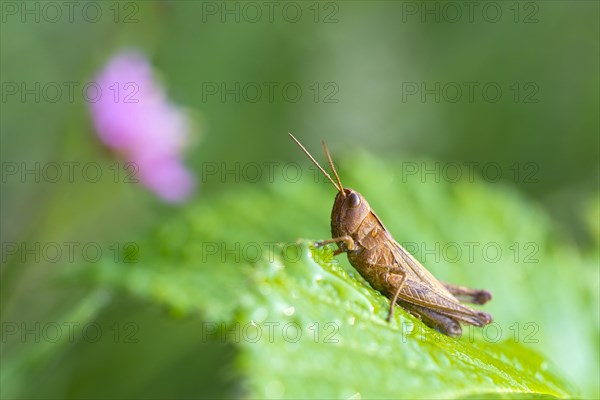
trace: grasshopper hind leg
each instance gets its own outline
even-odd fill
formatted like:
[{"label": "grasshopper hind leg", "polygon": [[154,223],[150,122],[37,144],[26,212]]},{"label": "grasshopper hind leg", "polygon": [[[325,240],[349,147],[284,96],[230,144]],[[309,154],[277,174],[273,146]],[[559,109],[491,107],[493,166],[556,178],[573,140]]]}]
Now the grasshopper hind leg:
[{"label": "grasshopper hind leg", "polygon": [[406,280],[406,274],[402,273],[403,274],[391,274],[385,279],[396,286],[394,294],[390,302],[390,306],[387,318],[386,317],[387,322],[390,322],[393,315],[394,306],[396,305],[400,292],[403,287]]},{"label": "grasshopper hind leg", "polygon": [[457,337],[462,335],[462,329],[460,323],[456,320],[427,308],[412,304],[407,302],[399,301],[398,303],[406,310],[424,322],[428,326],[442,333],[452,337]]},{"label": "grasshopper hind leg", "polygon": [[486,303],[491,300],[492,296],[491,293],[485,290],[473,289],[457,285],[441,282],[447,290],[461,301],[481,305]]}]

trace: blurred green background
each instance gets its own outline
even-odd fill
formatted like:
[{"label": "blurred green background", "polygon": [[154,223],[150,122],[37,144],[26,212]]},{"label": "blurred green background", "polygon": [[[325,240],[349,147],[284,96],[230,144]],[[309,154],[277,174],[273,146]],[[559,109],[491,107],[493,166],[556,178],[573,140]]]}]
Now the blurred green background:
[{"label": "blurred green background", "polygon": [[[113,2],[75,2],[72,16],[61,2],[49,2],[63,13],[59,18],[44,2],[2,2],[1,51],[2,108],[0,117],[2,166],[2,370],[10,364],[12,355],[29,351],[43,366],[16,368],[21,377],[36,376],[37,390],[20,387],[3,395],[20,397],[105,396],[169,397],[173,382],[178,382],[178,397],[207,397],[225,394],[237,377],[217,375],[216,365],[228,365],[235,356],[231,345],[193,342],[200,320],[177,320],[129,295],[108,293],[91,301],[102,326],[136,321],[146,335],[140,346],[78,344],[52,358],[51,364],[41,355],[51,351],[52,344],[7,336],[7,323],[50,321],[68,314],[90,316],[81,298],[93,289],[75,278],[59,281],[81,266],[81,261],[50,263],[30,257],[5,256],[6,243],[98,242],[106,249],[113,243],[127,243],[177,213],[177,207],[164,205],[142,187],[114,182],[108,172],[115,159],[96,137],[86,101],[77,92],[72,102],[64,95],[55,102],[6,93],[9,84],[89,82],[113,54],[124,48],[137,48],[148,54],[171,98],[194,116],[195,137],[185,159],[200,181],[193,203],[209,202],[226,193],[242,197],[249,188],[271,183],[264,177],[258,183],[203,175],[209,163],[231,166],[255,163],[296,161],[307,168],[307,160],[290,141],[286,132],[292,132],[323,161],[318,140],[326,140],[335,159],[352,160],[357,152],[388,160],[429,160],[430,165],[474,165],[475,181],[516,191],[543,209],[556,226],[556,235],[578,252],[598,255],[599,79],[599,3],[586,1],[508,2],[447,3],[439,2],[222,2],[174,1]],[[7,163],[74,162],[99,162],[107,174],[94,185],[82,180],[55,183],[4,176]],[[597,376],[578,383],[585,398],[598,395]],[[318,232],[306,229],[296,237],[320,238],[328,233],[328,208]],[[384,198],[373,202],[392,214],[396,200]],[[220,90],[222,84],[233,89],[240,84],[239,101]],[[286,85],[302,89],[297,101],[281,90]],[[142,366],[152,372],[124,379],[130,369]],[[486,166],[498,166],[502,176],[492,180]],[[114,363],[102,358],[114,353],[124,355]],[[199,384],[185,377],[193,372],[203,377]],[[264,92],[255,100],[251,90],[258,85]],[[587,300],[597,309],[597,293]],[[267,94],[267,85],[274,85],[273,98]],[[598,314],[589,316],[597,330]],[[107,383],[115,390],[97,392]],[[440,184],[452,184],[442,175]]]}]

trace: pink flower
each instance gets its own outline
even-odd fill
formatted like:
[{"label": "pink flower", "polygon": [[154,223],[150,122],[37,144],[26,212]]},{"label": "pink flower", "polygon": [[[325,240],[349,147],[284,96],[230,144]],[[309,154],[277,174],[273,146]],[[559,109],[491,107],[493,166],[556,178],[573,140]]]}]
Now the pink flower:
[{"label": "pink flower", "polygon": [[183,110],[169,102],[162,88],[155,79],[149,61],[139,52],[127,51],[116,54],[96,77],[95,81],[101,93],[96,102],[91,103],[91,111],[95,127],[99,137],[106,145],[137,165],[139,181],[167,202],[181,202],[190,196],[195,186],[195,178],[183,165],[181,154],[188,142],[190,130],[189,120]]}]

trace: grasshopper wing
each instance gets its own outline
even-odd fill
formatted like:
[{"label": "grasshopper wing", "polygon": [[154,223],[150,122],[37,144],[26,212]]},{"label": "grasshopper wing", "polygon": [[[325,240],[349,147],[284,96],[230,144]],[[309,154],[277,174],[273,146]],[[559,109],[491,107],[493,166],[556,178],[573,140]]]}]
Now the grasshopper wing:
[{"label": "grasshopper wing", "polygon": [[393,252],[395,261],[399,269],[406,273],[406,279],[399,294],[399,299],[405,302],[432,309],[442,314],[456,318],[466,323],[478,326],[483,326],[491,322],[491,316],[487,313],[476,310],[462,304],[446,289],[442,283],[438,280],[407,251],[391,238],[386,242],[386,246]]}]

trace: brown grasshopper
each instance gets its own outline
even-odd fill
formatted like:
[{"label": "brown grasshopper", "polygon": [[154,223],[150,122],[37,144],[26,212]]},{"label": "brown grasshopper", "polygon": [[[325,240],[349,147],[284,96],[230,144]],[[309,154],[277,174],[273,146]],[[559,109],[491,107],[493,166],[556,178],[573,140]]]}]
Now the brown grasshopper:
[{"label": "brown grasshopper", "polygon": [[332,239],[315,242],[316,247],[335,242],[340,248],[334,252],[334,256],[345,252],[351,264],[370,285],[391,300],[387,321],[391,320],[396,302],[427,325],[449,336],[456,337],[462,334],[461,323],[482,327],[493,321],[491,315],[464,305],[459,300],[476,304],[484,304],[492,298],[490,292],[440,282],[416,260],[413,256],[394,240],[379,218],[371,209],[365,198],[355,190],[343,187],[325,143],[322,141],[323,148],[336,179],[337,184],[293,135],[289,132],[290,136],[303,151],[328,179],[338,191],[334,203],[331,216]]}]

